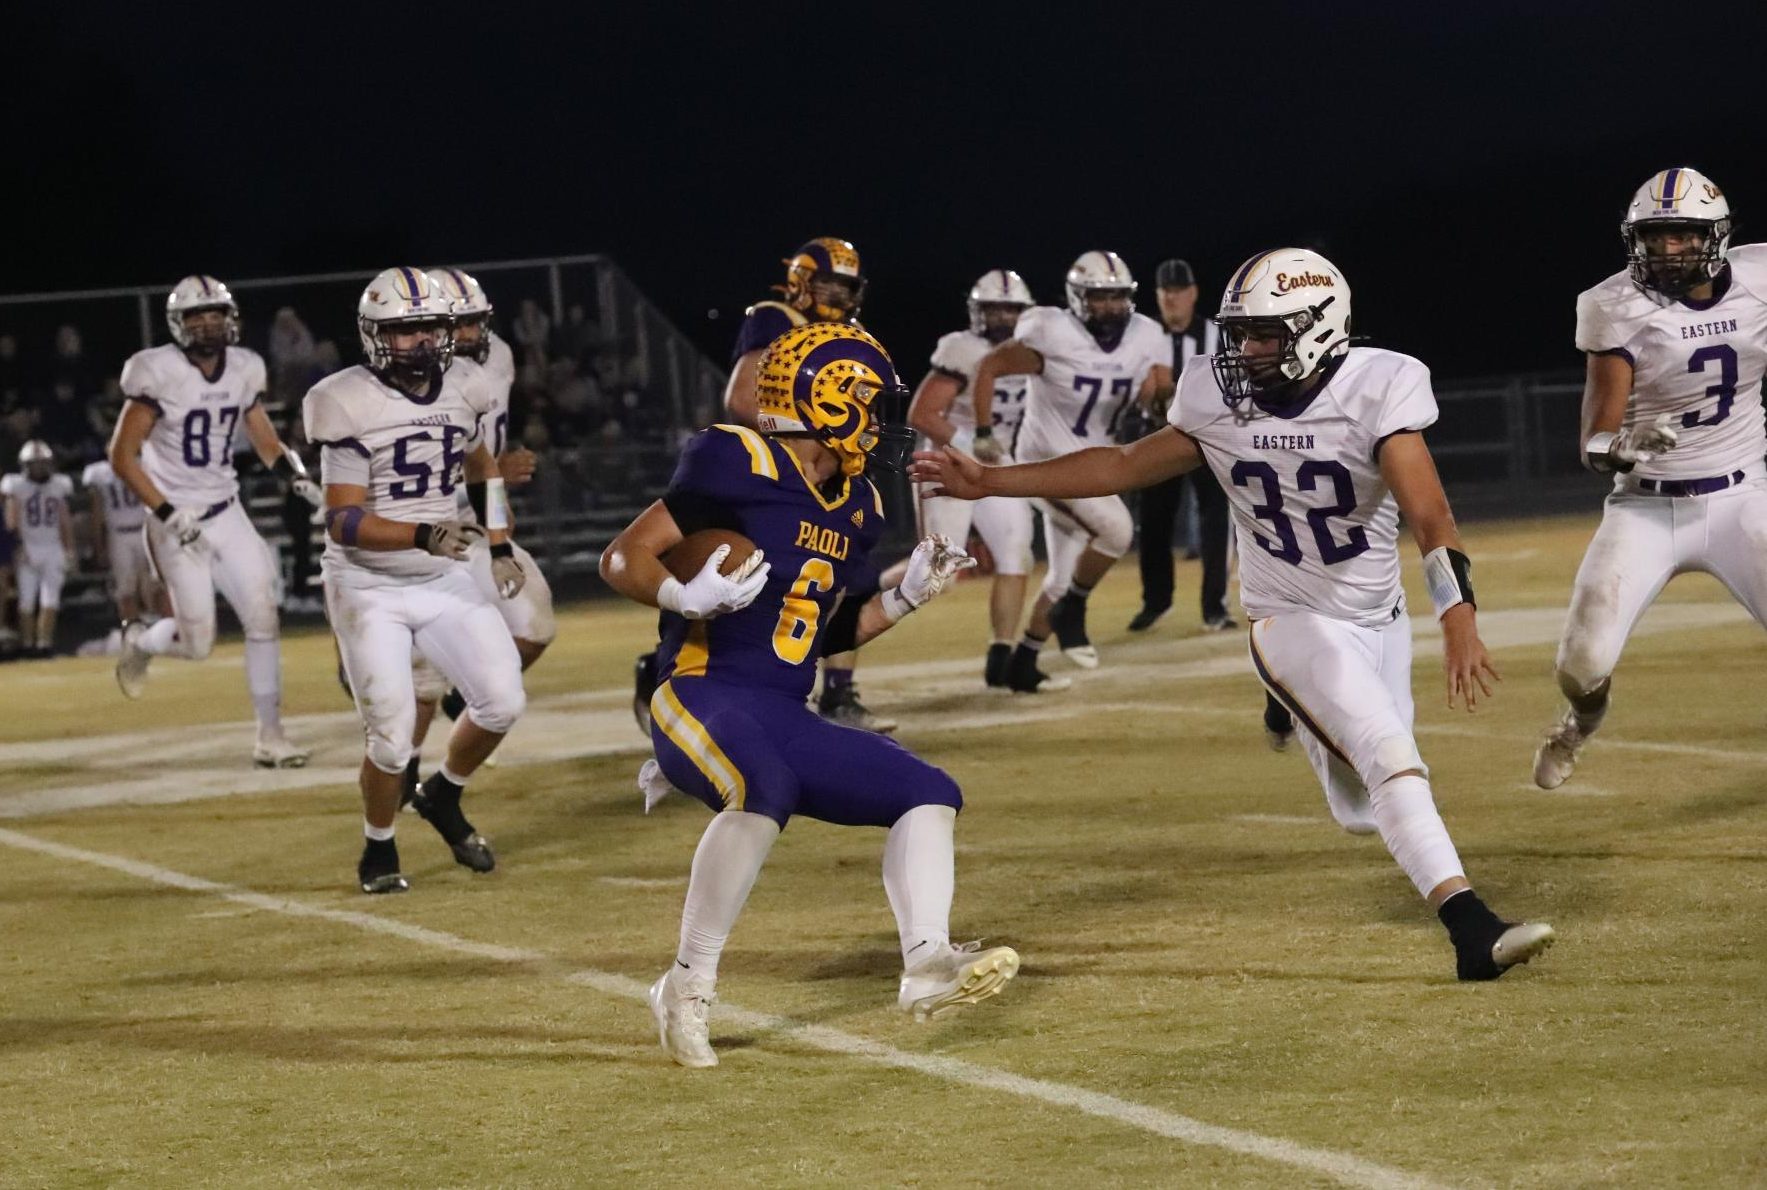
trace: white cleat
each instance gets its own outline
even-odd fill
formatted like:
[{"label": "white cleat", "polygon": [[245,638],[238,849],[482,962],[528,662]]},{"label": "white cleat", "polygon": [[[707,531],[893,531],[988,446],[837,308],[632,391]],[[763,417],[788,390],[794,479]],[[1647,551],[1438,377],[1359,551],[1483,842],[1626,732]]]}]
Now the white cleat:
[{"label": "white cleat", "polygon": [[1534,922],[1515,925],[1504,931],[1492,947],[1492,960],[1500,970],[1526,963],[1549,948],[1556,940],[1555,932],[1551,924]]},{"label": "white cleat", "polygon": [[659,762],[653,757],[645,761],[638,772],[637,786],[643,797],[644,803],[644,813],[648,815],[655,806],[676,790],[662,771]]},{"label": "white cleat", "polygon": [[713,981],[703,976],[685,975],[679,964],[672,964],[671,968],[649,988],[648,1001],[658,1027],[661,1045],[670,1058],[678,1064],[692,1068],[709,1068],[718,1065],[717,1055],[708,1041],[708,1008],[715,998]]},{"label": "white cleat", "polygon": [[973,942],[960,947],[952,947],[918,964],[901,977],[897,1008],[920,1021],[925,1021],[956,1008],[977,1003],[999,993],[1018,972],[1021,961],[1016,951],[1008,947],[981,948]]},{"label": "white cleat", "polygon": [[1573,774],[1581,750],[1589,736],[1580,726],[1574,710],[1568,706],[1560,719],[1547,733],[1535,756],[1534,765],[1534,781],[1537,786],[1545,790],[1557,789]]},{"label": "white cleat", "polygon": [[119,656],[115,668],[115,674],[118,685],[124,695],[131,699],[139,699],[143,696],[147,681],[147,670],[152,657],[139,646],[139,639],[147,626],[138,620],[131,620],[122,627]]},{"label": "white cleat", "polygon": [[1098,668],[1100,660],[1096,647],[1087,644],[1068,648],[1062,648],[1062,653],[1067,659],[1080,668],[1090,670]]},{"label": "white cleat", "polygon": [[271,733],[260,733],[254,746],[252,759],[255,766],[262,768],[301,768],[307,765],[311,751],[294,744],[279,732]]}]

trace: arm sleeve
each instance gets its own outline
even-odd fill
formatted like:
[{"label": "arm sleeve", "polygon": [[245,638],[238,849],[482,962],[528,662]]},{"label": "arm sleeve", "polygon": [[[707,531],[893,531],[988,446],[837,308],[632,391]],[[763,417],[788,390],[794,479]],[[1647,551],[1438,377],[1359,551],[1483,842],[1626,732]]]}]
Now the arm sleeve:
[{"label": "arm sleeve", "polygon": [[9,497],[14,494],[17,485],[16,481],[17,477],[11,474],[0,476],[0,497]]},{"label": "arm sleeve", "polygon": [[1013,335],[1013,339],[1043,355],[1050,354],[1048,344],[1052,322],[1048,312],[1050,308],[1037,306],[1026,310],[1021,316]]},{"label": "arm sleeve", "polygon": [[310,390],[302,404],[303,423],[308,441],[321,449],[321,483],[326,484],[350,484],[367,486],[369,482],[371,451],[356,435],[356,427],[334,392],[321,387]]},{"label": "arm sleeve", "polygon": [[1599,290],[1591,290],[1580,295],[1577,302],[1575,343],[1578,349],[1587,353],[1602,354],[1623,354],[1629,361],[1634,358],[1631,348],[1622,329],[1616,324]]},{"label": "arm sleeve", "polygon": [[104,474],[105,464],[101,462],[94,462],[86,466],[82,472],[80,481],[82,486],[90,488],[107,478]]},{"label": "arm sleeve", "polygon": [[968,391],[972,382],[976,361],[965,359],[958,346],[960,335],[951,334],[942,337],[936,345],[930,359],[930,366],[935,371],[959,381],[959,393]]},{"label": "arm sleeve", "polygon": [[248,402],[261,402],[267,392],[267,372],[264,359],[254,351],[243,351],[246,365],[245,373]]},{"label": "arm sleeve", "polygon": [[156,385],[152,368],[145,353],[137,353],[126,361],[120,377],[119,387],[127,399],[143,402],[158,415],[163,412],[162,405],[155,393]]},{"label": "arm sleeve", "polygon": [[74,483],[71,477],[65,474],[57,474],[53,480],[53,489],[55,494],[66,500],[71,500],[74,493]]}]

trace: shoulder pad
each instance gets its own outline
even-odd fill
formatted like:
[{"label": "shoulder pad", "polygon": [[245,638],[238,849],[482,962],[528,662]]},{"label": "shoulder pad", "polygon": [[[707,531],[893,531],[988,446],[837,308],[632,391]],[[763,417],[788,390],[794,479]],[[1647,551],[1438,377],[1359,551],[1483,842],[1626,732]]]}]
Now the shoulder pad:
[{"label": "shoulder pad", "polygon": [[721,432],[735,437],[741,444],[747,456],[750,473],[776,482],[779,478],[778,462],[770,444],[758,431],[742,425],[720,423],[711,427],[706,433]]}]

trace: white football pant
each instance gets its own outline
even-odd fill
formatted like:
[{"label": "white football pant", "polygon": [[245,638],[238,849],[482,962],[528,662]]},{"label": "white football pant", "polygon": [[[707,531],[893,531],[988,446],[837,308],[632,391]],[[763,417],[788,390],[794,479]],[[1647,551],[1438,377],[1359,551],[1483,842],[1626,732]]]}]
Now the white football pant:
[{"label": "white football pant", "polygon": [[1134,522],[1126,504],[1118,495],[1057,500],[1038,497],[1031,502],[1043,519],[1049,568],[1041,592],[1053,602],[1069,590],[1079,559],[1088,548],[1113,559],[1121,557],[1132,545]]},{"label": "white football pant", "polygon": [[1425,767],[1412,735],[1414,707],[1410,686],[1412,648],[1409,618],[1403,614],[1378,630],[1311,613],[1285,613],[1252,622],[1250,652],[1261,681],[1294,715],[1305,752],[1321,784],[1334,819],[1347,830],[1361,835],[1377,831],[1422,895],[1448,879],[1465,874],[1432,800]]},{"label": "white football pant", "polygon": [[220,512],[201,522],[202,536],[194,546],[185,549],[158,518],[149,516],[142,527],[152,567],[171,599],[174,616],[143,633],[142,646],[148,653],[198,660],[208,657],[216,637],[216,590],[224,596],[241,623],[247,641],[275,641],[279,631],[280,572],[269,545],[260,537],[241,503],[237,499]]},{"label": "white football pant", "polygon": [[503,599],[497,592],[493,576],[488,541],[482,538],[473,544],[467,560],[473,577],[481,593],[497,610],[506,624],[511,635],[518,639],[544,645],[550,643],[556,635],[556,624],[550,587],[536,562],[520,544],[513,543],[513,555],[526,573],[523,589],[510,599]]},{"label": "white football pant", "polygon": [[368,760],[385,773],[403,773],[411,755],[415,721],[414,648],[464,696],[471,721],[489,732],[507,733],[526,708],[520,659],[509,630],[493,606],[482,597],[467,566],[459,566],[436,578],[425,581],[367,587],[349,586],[325,579],[326,608],[364,727]]},{"label": "white football pant", "polygon": [[21,545],[15,556],[18,609],[21,615],[34,614],[39,607],[53,611],[58,610],[65,579],[65,553],[58,547],[35,556]]},{"label": "white football pant", "polygon": [[993,557],[996,573],[1005,576],[1022,576],[1028,573],[1032,558],[1033,512],[1028,500],[1008,497],[989,497],[975,501],[924,495],[926,485],[916,485],[920,536],[942,534],[961,548],[965,546],[973,526]]},{"label": "white football pant", "polygon": [[1671,497],[1639,491],[1633,481],[1607,498],[1603,517],[1578,570],[1556,666],[1566,693],[1593,691],[1612,674],[1633,627],[1670,579],[1681,572],[1700,571],[1716,576],[1762,625],[1767,625],[1767,480],[1756,478],[1708,496]]}]

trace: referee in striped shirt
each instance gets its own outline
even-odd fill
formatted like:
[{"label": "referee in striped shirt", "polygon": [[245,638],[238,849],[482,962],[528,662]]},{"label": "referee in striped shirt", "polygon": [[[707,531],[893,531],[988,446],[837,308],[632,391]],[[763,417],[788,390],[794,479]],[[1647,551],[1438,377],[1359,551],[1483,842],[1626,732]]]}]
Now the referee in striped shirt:
[{"label": "referee in striped shirt", "polygon": [[[1127,626],[1132,633],[1148,630],[1170,610],[1174,595],[1175,570],[1172,543],[1184,483],[1190,483],[1199,514],[1202,570],[1201,619],[1206,631],[1229,631],[1238,627],[1226,609],[1228,512],[1225,496],[1209,468],[1203,466],[1140,491],[1139,507],[1139,560],[1143,592],[1142,607]],[[1190,359],[1216,353],[1219,330],[1212,321],[1197,314],[1198,287],[1190,264],[1180,258],[1161,262],[1156,277],[1160,314],[1174,344],[1173,372],[1178,375]],[[1167,409],[1164,404],[1149,411],[1147,433],[1166,424]]]}]

